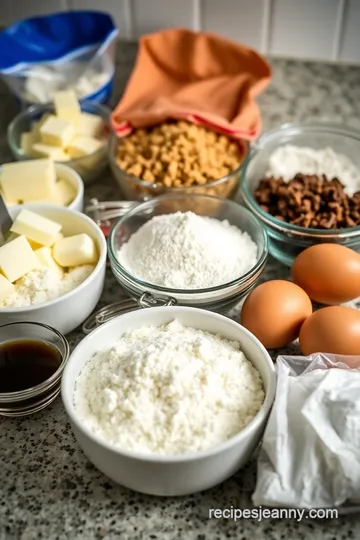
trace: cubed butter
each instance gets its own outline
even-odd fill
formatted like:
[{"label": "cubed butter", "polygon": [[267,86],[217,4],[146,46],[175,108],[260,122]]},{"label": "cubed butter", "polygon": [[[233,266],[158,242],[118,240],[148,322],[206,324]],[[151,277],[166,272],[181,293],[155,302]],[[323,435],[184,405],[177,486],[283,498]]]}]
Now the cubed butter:
[{"label": "cubed butter", "polygon": [[51,115],[40,128],[40,136],[42,144],[50,145],[62,148],[67,147],[70,142],[75,136],[75,131],[74,124],[70,121],[63,118],[59,118],[53,115]]},{"label": "cubed butter", "polygon": [[24,208],[20,212],[16,218],[10,230],[20,235],[24,235],[27,239],[37,243],[43,246],[51,246],[59,232],[61,232],[62,226],[58,223]]},{"label": "cubed butter", "polygon": [[63,270],[56,262],[53,258],[52,255],[51,249],[48,247],[42,247],[34,251],[35,254],[38,259],[39,263],[40,266],[55,270],[56,270],[58,274],[62,279],[63,274]]},{"label": "cubed butter", "polygon": [[4,300],[14,291],[15,287],[10,281],[1,274],[0,275],[0,303]]},{"label": "cubed butter", "polygon": [[94,114],[83,112],[80,116],[76,131],[78,136],[83,135],[92,137],[96,137],[100,136],[104,128],[104,123],[103,119],[99,116]]},{"label": "cubed butter", "polygon": [[56,241],[53,247],[53,257],[60,266],[69,267],[87,264],[93,264],[97,262],[98,258],[96,246],[94,241],[90,236],[85,233],[80,234],[64,238]]},{"label": "cubed butter", "polygon": [[66,206],[72,202],[76,198],[77,192],[73,185],[63,179],[61,179],[56,182],[55,189],[55,199],[59,205],[60,204]]},{"label": "cubed butter", "polygon": [[50,159],[46,158],[13,163],[4,164],[1,168],[0,173],[0,187],[6,201],[18,201],[27,202],[51,198],[55,191],[56,175],[54,162]]},{"label": "cubed butter", "polygon": [[35,155],[33,151],[33,146],[36,142],[36,138],[33,132],[25,132],[21,134],[20,144],[23,152],[25,156],[34,157]]},{"label": "cubed butter", "polygon": [[81,135],[83,136],[78,136],[74,138],[68,146],[67,151],[71,158],[77,158],[85,156],[92,154],[96,152],[104,146],[104,142],[92,137]]},{"label": "cubed butter", "polygon": [[45,113],[39,120],[34,123],[32,127],[31,132],[34,138],[34,142],[36,142],[40,141],[40,129],[47,119],[51,116],[50,113]]},{"label": "cubed butter", "polygon": [[70,160],[70,157],[61,147],[48,145],[43,143],[35,143],[32,147],[32,153],[37,157],[48,157],[55,161],[66,161]]},{"label": "cubed butter", "polygon": [[76,96],[75,92],[71,91],[60,91],[55,93],[53,98],[56,115],[60,118],[71,122],[77,125],[80,119],[81,110],[80,105]]},{"label": "cubed butter", "polygon": [[38,260],[35,254],[25,236],[21,235],[10,242],[3,245],[0,249],[0,269],[2,274],[12,283],[26,274],[39,266]]}]

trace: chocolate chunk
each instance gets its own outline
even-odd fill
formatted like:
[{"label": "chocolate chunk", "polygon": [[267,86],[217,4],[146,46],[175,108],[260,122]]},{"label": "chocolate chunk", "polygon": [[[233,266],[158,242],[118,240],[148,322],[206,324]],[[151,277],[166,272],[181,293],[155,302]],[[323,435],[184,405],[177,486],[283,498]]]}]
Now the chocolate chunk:
[{"label": "chocolate chunk", "polygon": [[262,178],[254,194],[255,199],[261,208],[278,219],[285,222],[308,228],[327,229],[335,229],[352,227],[360,224],[360,191],[350,197],[345,193],[343,185],[338,177],[328,180],[326,176],[308,175],[297,173],[290,181],[286,182],[281,178],[270,177]]}]

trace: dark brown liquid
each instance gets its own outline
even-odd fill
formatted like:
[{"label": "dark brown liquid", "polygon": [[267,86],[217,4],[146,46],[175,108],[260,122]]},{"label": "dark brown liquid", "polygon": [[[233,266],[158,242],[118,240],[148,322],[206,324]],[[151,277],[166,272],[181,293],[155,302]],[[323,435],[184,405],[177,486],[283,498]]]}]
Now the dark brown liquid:
[{"label": "dark brown liquid", "polygon": [[0,393],[8,393],[28,389],[42,383],[54,374],[60,366],[62,359],[60,352],[53,346],[43,341],[31,340],[21,340],[17,341],[9,341],[0,345]]}]

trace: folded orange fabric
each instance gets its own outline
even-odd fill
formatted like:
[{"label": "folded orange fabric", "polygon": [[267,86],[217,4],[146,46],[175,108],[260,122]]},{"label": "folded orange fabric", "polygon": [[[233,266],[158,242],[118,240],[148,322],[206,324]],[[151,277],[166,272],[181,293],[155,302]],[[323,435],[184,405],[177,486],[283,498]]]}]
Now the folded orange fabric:
[{"label": "folded orange fabric", "polygon": [[212,34],[195,32],[179,29],[170,29],[145,36],[141,39],[135,67],[122,98],[112,114],[112,126],[118,136],[125,136],[134,128],[147,127],[171,119],[183,119],[203,125],[236,138],[251,140],[257,137],[261,130],[261,122],[260,113],[254,99],[269,83],[271,75],[269,64],[255,51]]}]

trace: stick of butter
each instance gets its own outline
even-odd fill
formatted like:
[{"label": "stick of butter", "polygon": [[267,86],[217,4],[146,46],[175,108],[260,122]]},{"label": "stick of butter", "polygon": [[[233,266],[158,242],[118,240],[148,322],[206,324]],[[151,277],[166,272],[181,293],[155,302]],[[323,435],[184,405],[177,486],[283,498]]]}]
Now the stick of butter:
[{"label": "stick of butter", "polygon": [[14,282],[21,277],[39,266],[38,260],[25,236],[22,235],[0,247],[0,268],[2,273],[10,282]]},{"label": "stick of butter", "polygon": [[56,174],[54,162],[47,158],[20,162],[3,164],[0,171],[0,187],[6,201],[18,201],[27,202],[50,198],[55,193]]},{"label": "stick of butter", "polygon": [[55,93],[53,98],[56,115],[60,118],[77,124],[80,118],[81,110],[79,103],[76,96],[75,92],[71,91],[59,91]]},{"label": "stick of butter", "polygon": [[42,247],[34,251],[35,254],[38,259],[39,263],[39,265],[47,268],[56,270],[60,278],[64,277],[63,276],[63,270],[56,262],[53,258],[52,256],[51,249],[48,247]]},{"label": "stick of butter", "polygon": [[0,275],[0,303],[4,300],[14,291],[15,287],[12,283],[1,274]]},{"label": "stick of butter", "polygon": [[53,247],[53,257],[58,264],[64,267],[69,267],[87,264],[93,264],[97,262],[98,258],[96,246],[94,241],[90,236],[85,233],[74,235],[75,236],[65,237],[56,241]]},{"label": "stick of butter", "polygon": [[48,246],[52,245],[56,237],[62,228],[61,224],[51,220],[24,208],[20,212],[16,218],[10,230],[20,235],[24,235],[26,238],[43,246]]},{"label": "stick of butter", "polygon": [[68,145],[75,135],[75,131],[73,123],[62,118],[59,118],[53,115],[51,115],[43,124],[40,129],[40,134],[41,140],[43,144],[50,145],[62,148],[68,146]]}]

